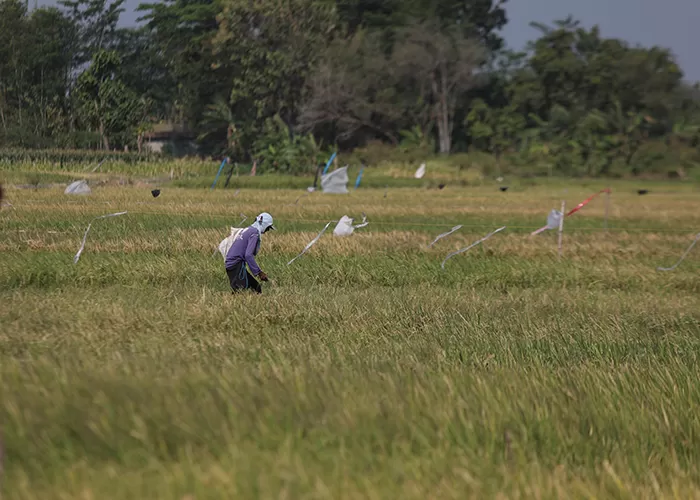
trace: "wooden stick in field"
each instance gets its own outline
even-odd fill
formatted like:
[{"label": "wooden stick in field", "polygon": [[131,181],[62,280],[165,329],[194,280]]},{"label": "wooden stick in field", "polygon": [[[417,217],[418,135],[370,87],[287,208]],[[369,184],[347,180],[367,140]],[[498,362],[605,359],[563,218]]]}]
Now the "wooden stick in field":
[{"label": "wooden stick in field", "polygon": [[437,236],[428,246],[428,248],[431,248],[435,243],[441,239],[450,235],[457,231],[463,227],[462,225],[458,225],[453,227],[450,231],[446,232],[443,233]]},{"label": "wooden stick in field", "polygon": [[[564,218],[563,214],[559,221],[558,238],[558,257],[561,261],[562,253],[562,242],[563,232]],[[565,208],[566,204],[565,200],[562,201],[561,213],[564,214],[565,212]]]},{"label": "wooden stick in field", "polygon": [[310,249],[318,240],[324,233],[328,228],[334,221],[329,221],[326,225],[311,242],[309,242],[303,250],[295,257],[290,261],[289,261],[287,265],[291,265],[294,261],[306,253],[306,251]]},{"label": "wooden stick in field", "polygon": [[455,256],[465,252],[478,245],[485,241],[497,233],[507,228],[504,226],[499,228],[488,234],[479,240],[466,247],[451,253],[447,255],[441,264],[441,268],[444,269],[445,267],[445,263],[451,258]]},{"label": "wooden stick in field", "polygon": [[3,495],[2,494],[3,489],[2,487],[2,483],[4,468],[4,456],[2,428],[0,428],[0,500],[2,500]]},{"label": "wooden stick in field", "polygon": [[87,228],[85,232],[79,249],[74,257],[73,262],[76,265],[85,247],[86,241],[87,236],[91,228],[93,222],[100,219],[119,216],[129,213],[126,211],[114,213],[96,217],[92,219]]},{"label": "wooden stick in field", "polygon": [[672,266],[668,268],[660,267],[657,268],[658,271],[673,271],[682,263],[693,248],[700,239],[700,233],[698,233],[693,241],[678,261]]}]

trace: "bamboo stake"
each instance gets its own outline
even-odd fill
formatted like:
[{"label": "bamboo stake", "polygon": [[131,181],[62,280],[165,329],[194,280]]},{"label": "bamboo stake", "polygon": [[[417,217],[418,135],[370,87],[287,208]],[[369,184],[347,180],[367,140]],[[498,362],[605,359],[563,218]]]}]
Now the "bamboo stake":
[{"label": "bamboo stake", "polygon": [[562,200],[561,215],[558,232],[558,257],[561,261],[562,253],[562,245],[563,229],[564,223],[566,202]]}]

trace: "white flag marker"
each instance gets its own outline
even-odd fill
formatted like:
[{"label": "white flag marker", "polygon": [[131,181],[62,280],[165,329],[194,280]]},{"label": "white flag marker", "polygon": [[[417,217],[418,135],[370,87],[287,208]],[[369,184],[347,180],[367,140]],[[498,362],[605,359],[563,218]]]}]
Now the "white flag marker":
[{"label": "white flag marker", "polygon": [[444,269],[445,264],[447,260],[457,255],[465,252],[485,241],[495,234],[505,229],[507,226],[503,226],[490,233],[484,237],[470,245],[464,248],[451,253],[446,256],[441,265],[442,269]]},{"label": "white flag marker", "polygon": [[660,271],[672,271],[679,265],[680,265],[690,252],[695,245],[700,239],[700,233],[698,233],[695,238],[694,240],[688,248],[681,257],[678,262],[671,267],[669,268],[658,267],[657,270]]},{"label": "white flag marker", "polygon": [[73,262],[76,265],[84,249],[86,243],[86,239],[89,232],[91,228],[93,222],[99,219],[111,217],[119,216],[123,215],[127,213],[127,211],[122,212],[114,213],[96,217],[92,219],[87,228],[84,234],[81,245],[78,251],[74,257]]},{"label": "white flag marker", "polygon": [[453,227],[450,231],[443,233],[437,236],[433,242],[428,245],[428,248],[432,247],[435,243],[441,239],[450,235],[457,231],[463,227],[462,225],[458,225]]},{"label": "white flag marker", "polygon": [[289,261],[287,265],[289,265],[308,251],[319,239],[328,228],[334,221],[330,221],[326,225],[316,237],[310,242],[309,242],[299,255],[298,255],[290,261]]}]

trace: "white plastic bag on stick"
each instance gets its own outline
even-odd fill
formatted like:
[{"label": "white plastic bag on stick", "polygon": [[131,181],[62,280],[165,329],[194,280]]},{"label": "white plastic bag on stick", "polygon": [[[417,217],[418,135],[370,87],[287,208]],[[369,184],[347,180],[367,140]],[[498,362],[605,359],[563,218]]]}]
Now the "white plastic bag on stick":
[{"label": "white plastic bag on stick", "polygon": [[352,234],[354,230],[352,224],[353,220],[345,214],[339,221],[336,226],[333,232],[334,236],[348,236]]},{"label": "white plastic bag on stick", "polygon": [[65,189],[64,194],[83,195],[91,194],[91,189],[85,180],[79,180],[81,181],[76,181],[72,183]]},{"label": "white plastic bag on stick", "polygon": [[348,181],[347,166],[341,168],[322,176],[321,179],[321,185],[323,193],[340,194],[346,194],[349,192],[347,188]]},{"label": "white plastic bag on stick", "polygon": [[547,217],[547,224],[544,226],[531,233],[531,236],[535,236],[547,230],[554,230],[558,229],[563,217],[563,213],[553,208]]},{"label": "white plastic bag on stick", "polygon": [[423,178],[426,172],[426,164],[422,163],[413,176],[417,179],[419,179]]},{"label": "white plastic bag on stick", "polygon": [[552,230],[558,229],[561,221],[562,216],[562,212],[555,209],[552,209],[547,218],[547,229]]}]

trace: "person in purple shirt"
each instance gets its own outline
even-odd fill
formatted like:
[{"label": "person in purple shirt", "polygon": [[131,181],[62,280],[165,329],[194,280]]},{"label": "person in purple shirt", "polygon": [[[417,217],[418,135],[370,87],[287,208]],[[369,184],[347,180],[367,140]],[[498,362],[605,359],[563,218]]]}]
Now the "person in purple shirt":
[{"label": "person in purple shirt", "polygon": [[[225,262],[225,267],[233,293],[248,289],[262,294],[261,284],[253,277],[257,276],[261,281],[268,281],[268,277],[260,268],[256,261],[255,257],[260,249],[261,235],[270,230],[275,230],[272,217],[269,213],[264,212],[259,215],[254,223],[238,235],[226,255]],[[246,270],[247,264],[250,271]]]}]

